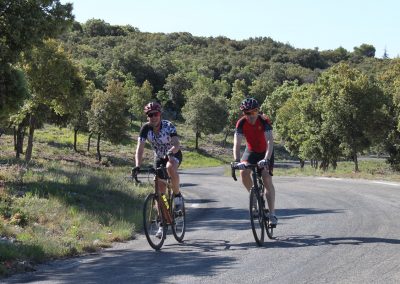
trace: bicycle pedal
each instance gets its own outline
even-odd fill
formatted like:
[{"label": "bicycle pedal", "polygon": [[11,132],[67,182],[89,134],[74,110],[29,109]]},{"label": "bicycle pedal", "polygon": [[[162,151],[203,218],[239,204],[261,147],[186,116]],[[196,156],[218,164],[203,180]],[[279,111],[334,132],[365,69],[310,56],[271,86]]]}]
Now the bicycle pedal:
[{"label": "bicycle pedal", "polygon": [[179,217],[183,216],[183,214],[182,210],[176,210],[178,211],[174,211],[175,215],[175,217]]}]

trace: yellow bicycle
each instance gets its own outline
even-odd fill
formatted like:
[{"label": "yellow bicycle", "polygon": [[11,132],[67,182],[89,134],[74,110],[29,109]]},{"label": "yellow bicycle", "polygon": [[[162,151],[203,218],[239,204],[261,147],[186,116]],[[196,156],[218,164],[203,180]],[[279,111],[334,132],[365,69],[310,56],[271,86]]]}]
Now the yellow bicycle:
[{"label": "yellow bicycle", "polygon": [[[186,228],[186,215],[184,201],[182,196],[182,205],[179,210],[175,210],[175,206],[171,186],[171,180],[167,173],[165,166],[162,166],[157,168],[139,169],[141,170],[132,173],[132,177],[136,182],[140,182],[138,178],[138,173],[146,173],[153,176],[154,192],[149,194],[145,199],[143,207],[143,225],[146,238],[151,247],[156,250],[160,250],[166,238],[168,227],[171,227],[174,238],[179,242],[183,242]],[[166,194],[160,192],[158,186],[158,181],[165,182],[167,187]],[[161,236],[155,236],[160,226],[164,228]]]}]

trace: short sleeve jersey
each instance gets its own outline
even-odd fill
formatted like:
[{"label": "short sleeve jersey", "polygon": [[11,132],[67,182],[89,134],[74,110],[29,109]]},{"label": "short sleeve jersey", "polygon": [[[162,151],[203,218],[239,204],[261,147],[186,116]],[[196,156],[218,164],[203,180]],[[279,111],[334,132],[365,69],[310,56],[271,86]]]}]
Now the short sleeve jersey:
[{"label": "short sleeve jersey", "polygon": [[250,124],[246,117],[244,116],[237,121],[235,135],[242,135],[246,138],[247,146],[248,150],[259,153],[265,152],[267,149],[267,143],[265,137],[265,132],[272,131],[272,126],[270,120],[266,117],[262,115],[258,115],[258,117],[254,125]]},{"label": "short sleeve jersey", "polygon": [[168,150],[172,147],[171,138],[177,135],[177,131],[175,126],[169,121],[165,120],[161,120],[160,129],[158,134],[154,134],[153,127],[148,123],[144,124],[141,128],[138,140],[142,142],[148,140],[151,144],[154,152],[157,158],[162,158],[166,155]]}]

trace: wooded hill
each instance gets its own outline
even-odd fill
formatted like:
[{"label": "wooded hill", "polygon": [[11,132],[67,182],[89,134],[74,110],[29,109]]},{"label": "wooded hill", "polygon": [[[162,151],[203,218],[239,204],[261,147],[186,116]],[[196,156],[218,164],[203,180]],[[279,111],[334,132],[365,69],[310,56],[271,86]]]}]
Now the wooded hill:
[{"label": "wooded hill", "polygon": [[[277,143],[281,141],[292,155],[302,160],[312,160],[315,166],[325,169],[330,165],[335,167],[339,159],[352,159],[358,171],[357,155],[366,151],[386,152],[394,169],[398,169],[400,161],[398,124],[399,118],[400,59],[390,59],[386,52],[378,59],[373,45],[363,44],[350,51],[340,47],[333,50],[301,49],[263,37],[238,41],[223,37],[199,37],[186,33],[145,33],[132,26],[115,26],[95,18],[84,23],[73,22],[71,7],[55,1],[46,1],[53,3],[54,18],[41,33],[27,27],[30,18],[43,19],[43,6],[38,7],[37,15],[25,9],[24,24],[13,27],[13,32],[2,34],[2,50],[11,51],[2,54],[1,125],[15,130],[17,158],[22,152],[25,130],[29,128],[28,145],[25,158],[30,160],[34,129],[46,123],[71,126],[76,132],[83,131],[96,135],[98,142],[98,158],[101,159],[100,140],[105,138],[117,144],[129,128],[129,121],[136,120],[145,121],[142,110],[144,104],[151,100],[162,102],[167,119],[186,121],[197,135],[222,132],[231,136],[235,121],[242,115],[237,108],[245,97],[255,97],[262,105],[261,109],[273,120]],[[15,17],[12,11],[25,5],[19,0],[0,8],[7,20],[0,28],[9,31]],[[21,29],[20,34],[34,38],[29,44],[12,46],[9,42],[21,43],[23,37],[15,39],[15,29]]]}]

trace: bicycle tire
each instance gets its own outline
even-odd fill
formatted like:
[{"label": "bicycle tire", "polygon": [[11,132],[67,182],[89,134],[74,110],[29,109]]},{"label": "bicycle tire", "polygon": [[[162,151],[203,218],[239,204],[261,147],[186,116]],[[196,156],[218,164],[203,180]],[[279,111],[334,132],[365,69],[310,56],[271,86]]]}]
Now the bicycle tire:
[{"label": "bicycle tire", "polygon": [[[261,197],[257,190],[253,188],[250,190],[249,201],[249,207],[251,226],[254,238],[258,246],[263,246],[265,233],[264,230],[265,224]],[[253,208],[255,209],[253,212]]]},{"label": "bicycle tire", "polygon": [[265,228],[267,235],[269,239],[274,239],[273,235],[273,231],[274,227],[272,227],[269,223],[269,210],[267,209],[265,209]]},{"label": "bicycle tire", "polygon": [[[269,211],[266,207],[265,208],[266,204],[264,201],[263,204],[264,210],[263,208],[264,214],[264,225],[267,235],[269,239],[274,239],[273,234],[273,228],[269,223]],[[262,191],[264,194],[265,190],[265,187],[261,182]]]},{"label": "bicycle tire", "polygon": [[175,205],[172,197],[171,206],[171,215],[173,218],[173,223],[171,226],[173,235],[178,242],[182,243],[183,241],[186,229],[186,215],[184,198],[182,196],[182,208],[183,209],[178,212],[174,211]]},{"label": "bicycle tire", "polygon": [[[143,209],[143,225],[146,238],[149,244],[153,249],[158,250],[162,248],[166,235],[167,228],[162,211],[158,212],[156,195],[154,193],[150,193],[146,198],[144,202]],[[155,235],[159,228],[160,224],[163,224],[163,233],[161,238],[156,237]]]}]

